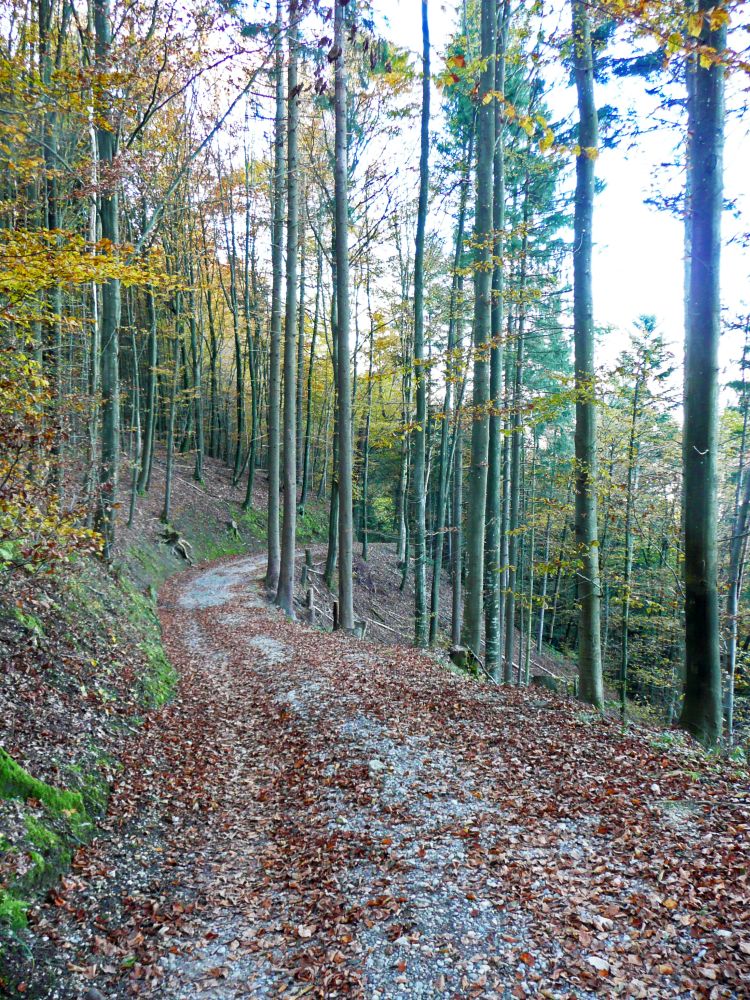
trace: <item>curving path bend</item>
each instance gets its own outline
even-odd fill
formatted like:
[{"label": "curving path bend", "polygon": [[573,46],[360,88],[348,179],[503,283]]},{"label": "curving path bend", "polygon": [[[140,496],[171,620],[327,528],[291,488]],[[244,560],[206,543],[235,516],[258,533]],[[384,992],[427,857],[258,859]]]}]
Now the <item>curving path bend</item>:
[{"label": "curving path bend", "polygon": [[685,884],[699,886],[705,866],[705,833],[713,818],[679,768],[665,775],[665,757],[569,703],[534,693],[508,691],[469,681],[414,650],[384,648],[290,622],[265,602],[260,586],[265,556],[217,564],[171,581],[162,595],[161,617],[169,656],[183,670],[182,704],[197,706],[186,762],[203,761],[200,819],[188,832],[173,884],[188,913],[183,930],[170,928],[157,993],[171,997],[357,997],[420,1000],[440,997],[741,996],[749,975],[725,896],[714,887],[686,893]]}]

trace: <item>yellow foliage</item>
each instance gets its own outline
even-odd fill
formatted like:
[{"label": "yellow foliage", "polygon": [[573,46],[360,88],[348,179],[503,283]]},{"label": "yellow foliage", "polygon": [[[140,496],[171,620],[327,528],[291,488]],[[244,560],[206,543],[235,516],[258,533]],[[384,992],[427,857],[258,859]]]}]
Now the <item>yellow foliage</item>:
[{"label": "yellow foliage", "polygon": [[79,512],[62,510],[54,484],[54,443],[58,435],[49,415],[50,394],[47,380],[42,376],[38,363],[23,351],[6,349],[0,356],[0,574],[20,569],[30,572],[50,572],[77,552],[94,552],[100,549],[100,536],[83,525]]}]

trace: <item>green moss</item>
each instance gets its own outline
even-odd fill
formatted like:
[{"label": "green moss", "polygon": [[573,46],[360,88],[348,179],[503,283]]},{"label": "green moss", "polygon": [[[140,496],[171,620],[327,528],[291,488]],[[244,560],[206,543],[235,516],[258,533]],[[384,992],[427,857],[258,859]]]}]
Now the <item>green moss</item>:
[{"label": "green moss", "polygon": [[19,765],[4,749],[0,748],[0,798],[36,799],[44,805],[52,817],[62,819],[66,822],[75,838],[81,841],[86,840],[93,826],[88,817],[81,793],[53,787],[35,778]]},{"label": "green moss", "polygon": [[0,889],[0,922],[10,925],[11,930],[19,930],[25,927],[27,923],[26,913],[30,904],[23,900],[18,898],[13,894]]},{"label": "green moss", "polygon": [[307,509],[297,520],[297,540],[302,543],[323,540],[327,537],[328,529],[328,521],[321,514],[313,510]]},{"label": "green moss", "polygon": [[176,690],[179,677],[176,670],[168,660],[160,643],[156,642],[147,642],[140,645],[147,659],[147,670],[141,681],[141,698],[146,708],[155,709],[163,707],[173,696]]},{"label": "green moss", "polygon": [[60,846],[60,838],[56,833],[43,825],[32,816],[26,816],[25,821],[27,835],[30,842],[37,847],[43,850],[57,850]]},{"label": "green moss", "polygon": [[17,608],[13,608],[13,617],[26,629],[34,635],[39,637],[44,635],[44,629],[43,624],[39,618],[34,615],[29,613],[25,613]]},{"label": "green moss", "polygon": [[238,524],[257,539],[265,539],[267,535],[267,512],[256,510],[252,508],[241,512],[238,516]]}]

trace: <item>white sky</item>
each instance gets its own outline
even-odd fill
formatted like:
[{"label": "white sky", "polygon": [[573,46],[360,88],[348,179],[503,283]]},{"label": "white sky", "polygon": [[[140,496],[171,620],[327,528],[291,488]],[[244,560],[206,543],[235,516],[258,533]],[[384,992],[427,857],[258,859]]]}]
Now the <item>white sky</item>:
[{"label": "white sky", "polygon": [[[600,361],[611,361],[625,343],[625,334],[639,314],[654,314],[664,335],[680,360],[683,331],[683,227],[680,220],[645,204],[646,197],[660,184],[659,164],[672,158],[675,134],[654,133],[641,137],[635,150],[603,150],[597,162],[597,174],[607,185],[596,202],[594,279],[595,317],[599,326],[612,326],[615,331],[599,348]],[[725,155],[726,198],[737,198],[744,218],[738,222],[725,212],[724,231],[726,238],[748,227],[750,143],[747,120],[728,122]],[[750,269],[748,253],[735,245],[724,248],[722,294],[728,316],[750,311]],[[421,52],[421,0],[375,0],[376,12],[390,21],[385,34],[415,52]],[[458,0],[431,0],[429,13],[434,72],[442,68],[439,57],[455,27]],[[641,80],[626,80],[599,89],[596,102],[635,107],[644,121],[650,112],[650,99],[644,94]],[[723,378],[735,377],[731,371],[740,356],[742,337],[727,335],[722,342],[721,359]],[[555,114],[561,117],[575,107],[574,89],[562,85],[546,96]],[[440,125],[440,95],[435,91],[433,129]],[[729,84],[729,105],[741,83]]]}]

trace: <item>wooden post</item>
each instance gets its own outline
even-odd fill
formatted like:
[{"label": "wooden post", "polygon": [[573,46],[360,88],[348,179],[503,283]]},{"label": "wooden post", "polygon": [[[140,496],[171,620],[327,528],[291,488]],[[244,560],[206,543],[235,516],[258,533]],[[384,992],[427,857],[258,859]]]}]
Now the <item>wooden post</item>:
[{"label": "wooden post", "polygon": [[309,623],[315,625],[316,613],[314,597],[314,589],[310,586],[306,594],[306,606],[308,610],[308,615]]}]

